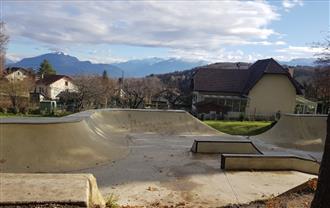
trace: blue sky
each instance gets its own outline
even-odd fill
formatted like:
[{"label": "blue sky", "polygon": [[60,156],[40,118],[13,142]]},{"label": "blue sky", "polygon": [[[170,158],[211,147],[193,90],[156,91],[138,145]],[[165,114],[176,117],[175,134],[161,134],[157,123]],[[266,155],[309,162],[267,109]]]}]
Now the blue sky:
[{"label": "blue sky", "polygon": [[11,38],[8,47],[7,58],[14,60],[39,55],[45,53],[59,51],[75,56],[82,60],[89,60],[100,63],[108,63],[152,57],[174,57],[188,59],[199,59],[211,62],[228,61],[253,61],[263,58],[273,57],[279,60],[287,60],[295,58],[311,57],[322,49],[309,47],[314,41],[322,41],[330,27],[329,22],[329,1],[295,0],[261,1],[159,1],[58,1],[11,1],[1,0],[1,19],[6,22],[6,29]]}]

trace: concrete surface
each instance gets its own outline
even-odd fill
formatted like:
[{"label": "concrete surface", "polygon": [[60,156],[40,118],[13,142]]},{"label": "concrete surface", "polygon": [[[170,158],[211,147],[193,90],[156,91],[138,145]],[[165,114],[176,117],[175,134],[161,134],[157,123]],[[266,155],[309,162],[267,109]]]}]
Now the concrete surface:
[{"label": "concrete surface", "polygon": [[195,140],[192,147],[193,151],[203,153],[228,153],[222,155],[221,167],[226,170],[295,170],[317,175],[321,158],[323,152],[326,135],[326,115],[302,115],[284,114],[274,127],[262,134],[252,137],[243,139],[240,137],[234,138],[228,138],[221,136],[215,140],[211,140],[199,139]]},{"label": "concrete surface", "polygon": [[129,152],[128,143],[129,143],[126,132],[132,131],[148,133],[155,132],[161,134],[175,135],[186,134],[221,134],[207,126],[200,124],[202,123],[184,111],[148,111],[150,112],[135,110],[100,110],[84,112],[61,118],[2,118],[0,121],[0,172],[64,172],[82,169],[104,164],[124,158]]},{"label": "concrete surface", "polygon": [[[63,172],[76,170],[106,163],[114,160],[119,159],[128,154],[127,142],[124,137],[122,140],[114,137],[109,137],[108,140],[104,139],[100,133],[91,129],[91,127],[85,119],[81,121],[67,123],[42,123],[6,124],[0,124],[0,171],[16,173],[25,172]],[[113,143],[117,144],[114,147]]]},{"label": "concrete surface", "polygon": [[[264,133],[250,138],[252,140],[256,143],[263,144],[270,144],[274,147],[277,147],[302,151],[318,153],[322,153],[324,149],[324,145],[326,136],[326,129],[327,121],[326,123],[327,115],[305,115],[283,114],[279,120],[274,127]],[[314,154],[320,161],[322,154]]]},{"label": "concrete surface", "polygon": [[238,137],[236,140],[224,138],[222,136],[217,139],[195,139],[192,146],[192,152],[197,153],[209,153],[207,154],[221,153],[252,154],[261,154],[261,153],[254,145],[251,140],[247,139],[242,139]]},{"label": "concrete surface", "polygon": [[268,197],[284,192],[314,176],[292,171],[270,172],[229,172],[220,170],[220,155],[212,155],[192,154],[190,150],[195,139],[207,139],[228,138],[227,134],[221,133],[207,126],[184,111],[134,110],[112,110],[106,109],[79,113],[61,119],[48,121],[44,119],[40,124],[37,118],[20,120],[19,121],[2,119],[0,123],[1,136],[0,141],[0,164],[1,172],[69,172],[84,173],[91,173],[97,178],[99,187],[104,197],[113,194],[119,197],[119,205],[148,205],[159,202],[166,205],[187,204],[188,207],[216,207],[233,203],[243,203]]},{"label": "concrete surface", "polygon": [[302,158],[294,155],[288,155],[284,153],[280,154],[265,155],[247,154],[221,154],[221,168],[225,170],[234,170],[238,171],[243,170],[247,171],[264,170],[270,170],[274,171],[279,170],[293,170],[302,172],[312,174],[318,175],[319,171],[320,164],[318,162],[307,159]]},{"label": "concrete surface", "polygon": [[220,156],[215,154],[209,155],[191,153],[190,149],[193,141],[196,136],[187,136],[130,133],[130,154],[124,159],[111,164],[84,170],[84,172],[93,173],[98,180],[99,187],[104,196],[108,196],[112,193],[119,197],[119,204],[124,205],[136,205],[145,206],[159,202],[165,205],[175,205],[179,203],[184,203],[189,207],[217,207],[225,205],[229,203],[245,203],[250,201],[264,198],[279,194],[315,176],[292,171],[272,172],[225,172],[220,169]]},{"label": "concrete surface", "polygon": [[92,207],[96,205],[104,208],[105,203],[98,189],[95,178],[90,174],[10,174],[0,173],[0,206],[5,205],[17,205],[15,206],[30,204],[30,205],[37,204],[48,204],[52,203],[74,205],[84,207]]}]

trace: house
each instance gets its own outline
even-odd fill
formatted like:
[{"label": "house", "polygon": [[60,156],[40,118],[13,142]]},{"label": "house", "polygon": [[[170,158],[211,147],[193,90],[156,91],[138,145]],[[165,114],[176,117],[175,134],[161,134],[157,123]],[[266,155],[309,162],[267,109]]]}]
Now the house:
[{"label": "house", "polygon": [[268,118],[274,117],[278,112],[285,113],[294,113],[296,102],[296,95],[301,95],[302,91],[300,86],[292,77],[288,69],[284,68],[273,59],[269,59],[259,60],[246,69],[224,69],[211,66],[199,67],[193,77],[192,84],[193,91],[192,110],[194,114],[201,116],[206,114],[205,110],[209,111],[209,114],[218,114],[222,116],[237,118],[243,114],[248,117],[259,118],[257,117]]},{"label": "house", "polygon": [[8,67],[10,68],[6,68],[6,70],[4,72],[4,76],[7,80],[11,82],[16,81],[21,81],[28,77],[33,78],[34,76],[33,70],[31,69],[27,69],[19,67]]},{"label": "house", "polygon": [[73,92],[77,90],[77,88],[73,83],[72,78],[69,77],[65,75],[44,75],[46,76],[41,76],[39,80],[36,81],[34,92],[35,93],[39,94],[41,96],[40,100],[55,100],[59,98],[57,97],[60,93],[64,91]]}]

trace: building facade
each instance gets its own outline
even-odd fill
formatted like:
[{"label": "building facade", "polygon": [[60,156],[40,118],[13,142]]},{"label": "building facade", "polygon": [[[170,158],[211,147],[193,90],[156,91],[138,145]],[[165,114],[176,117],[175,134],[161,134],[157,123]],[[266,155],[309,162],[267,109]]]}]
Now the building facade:
[{"label": "building facade", "polygon": [[293,78],[287,69],[284,68],[273,59],[264,59],[256,62],[247,69],[224,69],[211,67],[207,66],[199,68],[195,74],[192,81],[193,92],[192,109],[193,113],[199,116],[204,116],[217,117],[238,118],[241,116],[257,118],[269,118],[273,117],[278,113],[294,113],[296,102],[296,95],[302,94],[300,86]]},{"label": "building facade", "polygon": [[43,100],[43,99],[50,100],[54,100],[58,99],[57,96],[62,92],[66,91],[73,92],[77,91],[77,88],[73,83],[71,78],[65,75],[48,75],[41,77],[36,83],[36,84],[34,92],[40,94],[42,98],[40,99]]}]

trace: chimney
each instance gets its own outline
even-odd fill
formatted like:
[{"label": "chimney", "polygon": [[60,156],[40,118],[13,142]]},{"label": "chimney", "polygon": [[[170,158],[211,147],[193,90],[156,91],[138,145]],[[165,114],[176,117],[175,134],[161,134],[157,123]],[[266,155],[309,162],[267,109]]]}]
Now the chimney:
[{"label": "chimney", "polygon": [[241,66],[240,62],[237,62],[236,65],[238,70],[240,70],[240,64]]},{"label": "chimney", "polygon": [[288,71],[292,78],[294,75],[294,68],[288,68]]}]

